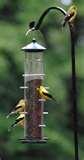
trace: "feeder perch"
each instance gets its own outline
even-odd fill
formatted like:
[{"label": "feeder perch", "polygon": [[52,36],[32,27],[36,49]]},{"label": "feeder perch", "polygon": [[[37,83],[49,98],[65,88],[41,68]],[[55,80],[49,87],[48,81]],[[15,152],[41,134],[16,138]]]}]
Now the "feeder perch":
[{"label": "feeder perch", "polygon": [[42,83],[44,77],[43,66],[43,51],[47,50],[46,49],[46,48],[37,43],[35,39],[33,39],[32,43],[29,44],[22,48],[22,51],[23,49],[25,55],[24,58],[24,75],[23,73],[24,81],[24,86],[20,87],[20,88],[24,89],[24,99],[27,100],[28,104],[28,106],[26,106],[25,111],[26,115],[25,113],[24,130],[24,138],[20,140],[25,143],[30,143],[34,142],[39,143],[46,142],[46,138],[44,137],[44,133],[43,128],[44,130],[45,125],[43,121],[44,121],[44,117],[43,117],[45,113],[44,110],[44,99],[41,99],[37,90],[37,86],[38,87],[43,84]]}]

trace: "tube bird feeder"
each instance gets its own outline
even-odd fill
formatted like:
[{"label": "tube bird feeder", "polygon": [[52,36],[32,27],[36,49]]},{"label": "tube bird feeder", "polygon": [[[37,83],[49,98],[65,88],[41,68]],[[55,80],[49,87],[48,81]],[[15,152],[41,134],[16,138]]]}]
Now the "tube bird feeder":
[{"label": "tube bird feeder", "polygon": [[43,51],[44,51],[47,49],[41,45],[37,43],[35,39],[33,39],[33,41],[29,44],[22,48],[22,51],[23,49],[25,55],[24,58],[24,75],[23,73],[24,80],[24,84],[23,89],[24,87],[24,98],[28,103],[25,108],[25,112],[24,129],[24,139],[23,137],[22,142],[27,143],[33,143],[31,142],[39,143],[46,142],[46,138],[44,137],[44,133],[43,129],[45,126],[43,120],[44,122],[44,118],[43,115],[45,114],[44,109],[44,102],[45,100],[40,97],[38,92],[37,89],[40,85],[42,85],[43,80],[44,76],[43,65]]}]

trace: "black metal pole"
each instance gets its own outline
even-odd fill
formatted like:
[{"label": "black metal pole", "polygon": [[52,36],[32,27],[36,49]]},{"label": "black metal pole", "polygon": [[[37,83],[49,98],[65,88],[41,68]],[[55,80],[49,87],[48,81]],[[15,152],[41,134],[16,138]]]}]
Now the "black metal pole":
[{"label": "black metal pole", "polygon": [[75,155],[75,160],[79,160],[78,145],[78,117],[77,102],[77,94],[76,79],[76,66],[75,62],[76,64],[75,59],[75,33],[74,26],[73,26],[69,24],[70,31],[71,37],[71,58],[72,72],[72,103],[73,107],[72,105],[73,109],[73,122],[74,136],[74,141]]},{"label": "black metal pole", "polygon": [[[77,94],[76,79],[76,74],[75,59],[75,33],[74,29],[73,24],[68,23],[69,25],[70,34],[71,38],[71,57],[72,73],[72,92],[73,96],[72,97],[73,113],[73,126],[74,138],[74,142],[75,156],[75,160],[79,160],[78,147],[78,117],[77,102]],[[65,17],[67,14],[67,12],[63,9],[59,7],[50,7],[46,9],[40,17],[36,24],[35,25],[33,30],[39,30],[40,27],[42,23],[44,18],[49,12],[49,11],[53,10],[57,10],[60,11]]]}]

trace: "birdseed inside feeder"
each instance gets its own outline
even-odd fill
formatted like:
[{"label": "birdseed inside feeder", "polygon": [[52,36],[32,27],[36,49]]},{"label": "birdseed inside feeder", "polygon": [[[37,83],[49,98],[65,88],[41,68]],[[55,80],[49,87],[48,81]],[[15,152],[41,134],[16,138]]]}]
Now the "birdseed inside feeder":
[{"label": "birdseed inside feeder", "polygon": [[33,39],[32,43],[29,44],[22,48],[22,49],[25,53],[24,60],[24,75],[23,73],[24,81],[24,99],[27,100],[28,104],[25,109],[25,114],[24,131],[24,138],[21,140],[24,142],[46,142],[46,137],[45,139],[43,129],[45,126],[43,121],[44,119],[43,115],[47,112],[44,112],[44,99],[41,99],[37,90],[37,88],[41,86],[44,77],[43,66],[43,51],[47,50],[46,49],[46,48],[37,43],[35,39]]}]

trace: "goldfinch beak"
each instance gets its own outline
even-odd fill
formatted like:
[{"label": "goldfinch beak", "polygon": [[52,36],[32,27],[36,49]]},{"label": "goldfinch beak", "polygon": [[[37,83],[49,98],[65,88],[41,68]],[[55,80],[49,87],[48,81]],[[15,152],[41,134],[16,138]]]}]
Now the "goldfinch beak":
[{"label": "goldfinch beak", "polygon": [[39,91],[39,88],[36,88],[37,91]]}]

